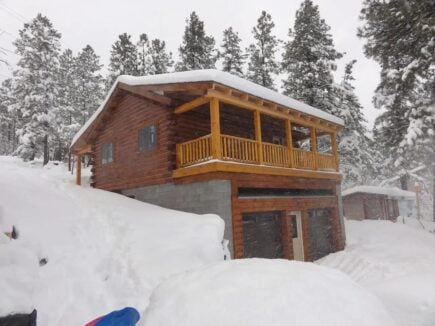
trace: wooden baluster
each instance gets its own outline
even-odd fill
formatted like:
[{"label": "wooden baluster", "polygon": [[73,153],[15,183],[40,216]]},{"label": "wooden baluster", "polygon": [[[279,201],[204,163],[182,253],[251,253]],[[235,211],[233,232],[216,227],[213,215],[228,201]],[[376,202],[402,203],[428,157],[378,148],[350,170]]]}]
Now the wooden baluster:
[{"label": "wooden baluster", "polygon": [[337,146],[337,138],[336,140],[337,135],[335,132],[330,135],[331,137],[331,144],[334,158],[335,164],[335,169],[338,173],[339,169],[339,160]]},{"label": "wooden baluster", "polygon": [[318,169],[317,154],[317,140],[316,131],[315,127],[311,127],[310,130],[311,143],[312,159],[312,168],[316,170]]}]

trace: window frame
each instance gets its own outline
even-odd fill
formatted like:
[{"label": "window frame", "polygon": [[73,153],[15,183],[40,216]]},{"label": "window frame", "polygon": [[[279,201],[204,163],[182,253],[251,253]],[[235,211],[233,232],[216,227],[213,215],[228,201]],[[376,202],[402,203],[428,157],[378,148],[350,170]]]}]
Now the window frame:
[{"label": "window frame", "polygon": [[[114,147],[113,142],[106,142],[101,145],[101,163],[102,165],[106,165],[112,163],[114,160]],[[111,153],[110,158],[106,157],[107,151],[107,147],[110,148]]]},{"label": "window frame", "polygon": [[[157,125],[157,123],[156,122],[152,122],[138,129],[137,138],[138,143],[137,147],[139,153],[148,152],[154,150],[158,147]],[[152,127],[154,128],[154,133],[153,131],[154,138],[151,147],[141,147],[141,132]],[[152,133],[149,134],[152,135]]]}]

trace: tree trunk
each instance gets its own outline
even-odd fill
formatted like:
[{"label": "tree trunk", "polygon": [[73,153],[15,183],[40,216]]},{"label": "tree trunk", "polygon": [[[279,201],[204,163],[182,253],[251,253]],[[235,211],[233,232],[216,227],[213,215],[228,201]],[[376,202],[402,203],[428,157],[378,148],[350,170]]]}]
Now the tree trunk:
[{"label": "tree trunk", "polygon": [[71,160],[72,162],[71,157],[71,153],[69,150],[68,155],[68,171],[71,171],[71,162],[72,164]]},{"label": "tree trunk", "polygon": [[48,139],[48,135],[46,135],[44,136],[43,145],[43,149],[44,153],[43,158],[43,165],[46,165],[49,161],[49,156]]}]

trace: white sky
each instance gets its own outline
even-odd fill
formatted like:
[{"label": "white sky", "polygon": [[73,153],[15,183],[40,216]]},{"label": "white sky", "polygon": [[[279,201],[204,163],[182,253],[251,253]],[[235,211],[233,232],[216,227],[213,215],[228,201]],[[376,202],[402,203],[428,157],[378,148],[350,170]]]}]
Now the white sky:
[{"label": "white sky", "polygon": [[[206,32],[214,36],[218,46],[221,42],[222,31],[231,25],[239,33],[245,48],[252,40],[251,30],[263,9],[271,14],[275,24],[275,35],[286,41],[289,27],[293,27],[296,11],[303,0],[217,0],[213,1],[199,0],[161,0],[157,1],[143,0],[126,0],[122,1],[106,0],[0,0],[0,47],[13,51],[12,41],[18,36],[18,30],[22,28],[23,22],[31,19],[39,12],[47,16],[62,35],[61,43],[64,48],[69,47],[76,53],[89,43],[101,58],[101,62],[106,66],[109,60],[111,45],[121,33],[126,32],[131,34],[136,42],[140,33],[147,33],[149,37],[164,39],[170,49],[176,62],[178,58],[178,47],[181,42],[186,18],[194,9],[205,23]],[[342,76],[344,64],[353,59],[358,59],[354,71],[356,92],[364,108],[364,112],[370,128],[379,112],[373,106],[371,101],[374,90],[379,81],[379,67],[374,61],[366,59],[363,53],[363,41],[356,36],[357,27],[362,25],[358,18],[363,0],[314,0],[319,6],[321,15],[331,27],[336,49],[347,54],[340,60],[337,78]],[[11,75],[11,69],[1,65],[0,70],[0,81]],[[8,60],[13,65],[17,59],[15,55],[8,52]],[[282,83],[277,80],[277,86]]]}]

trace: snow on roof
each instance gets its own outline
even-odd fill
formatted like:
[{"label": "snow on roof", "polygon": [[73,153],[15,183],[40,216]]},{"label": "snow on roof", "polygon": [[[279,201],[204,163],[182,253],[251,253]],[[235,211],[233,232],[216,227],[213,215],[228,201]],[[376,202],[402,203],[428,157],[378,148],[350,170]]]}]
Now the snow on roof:
[{"label": "snow on roof", "polygon": [[346,190],[342,192],[342,196],[345,196],[357,193],[362,193],[379,194],[384,195],[395,198],[400,197],[413,198],[415,197],[415,193],[397,188],[398,187],[389,187],[369,186],[357,186]]},{"label": "snow on roof", "polygon": [[121,82],[131,86],[169,84],[193,82],[205,82],[209,81],[219,83],[238,90],[270,101],[325,120],[343,126],[344,123],[342,119],[294,99],[267,88],[228,73],[213,69],[207,70],[200,70],[180,72],[146,76],[131,76],[123,75],[118,77],[112,87],[105,99],[100,106],[74,137],[72,141],[72,146],[80,137],[102,111],[118,82]]}]

